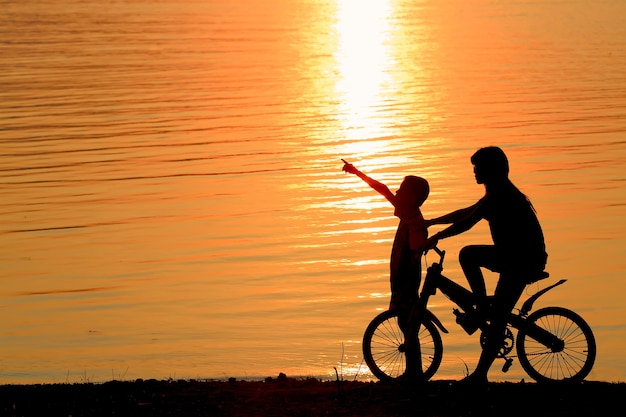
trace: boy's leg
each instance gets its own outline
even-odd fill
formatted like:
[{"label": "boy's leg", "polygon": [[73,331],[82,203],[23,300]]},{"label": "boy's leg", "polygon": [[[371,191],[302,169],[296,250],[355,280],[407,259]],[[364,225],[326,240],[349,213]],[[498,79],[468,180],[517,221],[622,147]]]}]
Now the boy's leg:
[{"label": "boy's leg", "polygon": [[472,291],[479,301],[486,298],[486,288],[481,266],[494,271],[498,271],[498,257],[494,245],[471,245],[462,248],[459,254],[459,262],[466,277]]},{"label": "boy's leg", "polygon": [[485,334],[485,344],[476,369],[473,374],[478,379],[487,379],[487,374],[490,368],[497,356],[502,346],[504,339],[508,316],[514,308],[526,285],[524,281],[515,275],[509,275],[503,273],[500,277],[494,295],[494,304],[490,313],[491,320]]},{"label": "boy's leg", "polygon": [[398,324],[404,335],[406,351],[405,353],[406,363],[406,369],[403,377],[416,381],[421,380],[423,377],[421,358],[421,348],[417,337],[416,336],[418,323],[410,323],[410,317],[413,306],[418,297],[418,290],[420,282],[419,276],[411,278],[405,275],[400,277],[396,276],[391,278],[391,293],[390,308],[398,312]]}]

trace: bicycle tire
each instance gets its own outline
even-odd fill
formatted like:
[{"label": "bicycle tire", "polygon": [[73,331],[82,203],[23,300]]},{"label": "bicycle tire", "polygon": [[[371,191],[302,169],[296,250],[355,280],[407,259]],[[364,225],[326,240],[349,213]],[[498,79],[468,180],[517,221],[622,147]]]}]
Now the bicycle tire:
[{"label": "bicycle tire", "polygon": [[[383,382],[401,377],[406,369],[406,359],[403,351],[404,343],[404,336],[398,323],[398,314],[394,311],[385,311],[377,316],[370,322],[364,334],[362,347],[365,361],[373,375]],[[443,346],[441,336],[435,324],[430,321],[426,321],[421,324],[419,332],[419,341],[421,350],[422,366],[425,380],[430,379],[436,372],[440,366],[443,354]]]},{"label": "bicycle tire", "polygon": [[517,341],[517,352],[520,363],[529,376],[539,382],[580,382],[590,373],[596,359],[596,343],[592,330],[582,317],[570,310],[560,307],[546,307],[532,313],[526,320],[529,324],[535,324],[555,335],[565,343],[562,350],[555,351],[538,342],[528,335],[524,325],[518,332]]}]

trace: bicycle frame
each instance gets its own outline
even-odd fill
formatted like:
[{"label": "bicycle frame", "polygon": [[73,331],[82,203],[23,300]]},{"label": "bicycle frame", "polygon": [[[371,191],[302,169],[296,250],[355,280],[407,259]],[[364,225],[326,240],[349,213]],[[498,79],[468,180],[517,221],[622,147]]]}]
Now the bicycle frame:
[{"label": "bicycle frame", "polygon": [[[432,248],[440,257],[439,262],[434,262],[428,269],[419,298],[410,315],[410,323],[415,323],[413,328],[418,331],[421,320],[431,320],[443,333],[449,333],[441,322],[427,307],[430,296],[434,295],[438,289],[448,298],[465,312],[469,312],[475,308],[475,297],[471,291],[456,283],[442,274],[445,252],[436,247]],[[519,314],[510,313],[507,322],[511,327],[518,329],[524,328],[527,333],[538,341],[554,351],[563,350],[563,342],[551,333],[534,324],[528,325],[525,319],[537,299],[548,291],[566,282],[564,279],[560,281],[536,293],[524,302]],[[479,328],[484,331],[487,324],[486,320],[480,324]],[[423,313],[425,317],[419,317]]]}]

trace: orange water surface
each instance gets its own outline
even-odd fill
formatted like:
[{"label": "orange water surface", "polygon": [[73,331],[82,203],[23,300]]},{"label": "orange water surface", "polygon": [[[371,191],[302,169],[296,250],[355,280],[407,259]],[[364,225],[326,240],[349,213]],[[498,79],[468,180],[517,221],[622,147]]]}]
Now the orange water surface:
[{"label": "orange water surface", "polygon": [[[559,305],[578,311],[594,329],[599,353],[589,380],[625,381],[626,365],[621,344],[626,338],[625,272],[626,227],[626,2],[619,0],[552,2],[533,1],[285,0],[210,0],[105,2],[62,0],[49,4],[28,0],[5,3],[0,11],[0,179],[3,188],[0,206],[0,383],[105,381],[110,379],[264,377],[279,374],[324,377],[371,378],[361,354],[361,336],[369,321],[389,304],[388,261],[397,221],[389,204],[357,178],[341,172],[342,157],[395,190],[406,174],[427,177],[432,193],[422,209],[427,219],[473,203],[485,192],[475,183],[469,158],[479,146],[500,145],[510,158],[512,180],[532,199],[547,238],[551,283],[564,277],[569,282],[541,297],[536,306]],[[436,378],[459,378],[474,367],[480,352],[477,335],[467,336],[454,322],[451,303],[439,294],[429,306],[451,332],[444,336],[444,360]],[[465,244],[491,242],[486,224],[479,224],[472,231],[440,243],[448,252],[446,274],[465,285],[456,257]],[[516,381],[527,377],[517,363],[505,375],[496,364],[489,378]],[[487,288],[493,291],[496,277],[488,274]],[[527,294],[544,286],[536,283]]]}]

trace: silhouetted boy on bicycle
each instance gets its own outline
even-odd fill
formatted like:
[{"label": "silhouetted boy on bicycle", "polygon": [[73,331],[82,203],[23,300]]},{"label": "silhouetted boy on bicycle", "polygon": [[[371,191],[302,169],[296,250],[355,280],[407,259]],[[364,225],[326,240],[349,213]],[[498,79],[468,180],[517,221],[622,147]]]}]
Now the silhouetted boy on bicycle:
[{"label": "silhouetted boy on bicycle", "polygon": [[399,316],[407,318],[412,304],[416,301],[421,280],[421,259],[428,232],[420,208],[429,195],[429,184],[425,179],[415,176],[406,176],[397,191],[394,195],[385,184],[375,180],[360,171],[351,164],[344,161],[343,171],[357,176],[382,195],[395,207],[394,213],[400,220],[393,244],[390,260],[390,274],[391,296],[389,310],[395,309],[399,311]]},{"label": "silhouetted boy on bicycle", "polygon": [[[531,202],[508,178],[509,168],[508,160],[504,152],[498,147],[486,147],[478,150],[471,158],[477,184],[484,184],[486,193],[478,202],[469,207],[455,211],[441,217],[426,221],[427,226],[438,224],[453,224],[443,230],[436,233],[427,241],[426,248],[434,247],[440,239],[447,238],[467,231],[483,218],[488,221],[494,245],[472,245],[464,247],[459,253],[459,262],[476,297],[477,314],[485,315],[489,308],[490,324],[485,334],[486,341],[475,371],[463,380],[467,382],[486,383],[488,371],[503,344],[507,315],[513,310],[527,283],[538,277],[546,266],[547,256],[542,230]],[[500,274],[491,306],[487,300],[485,284],[481,266]]]}]

